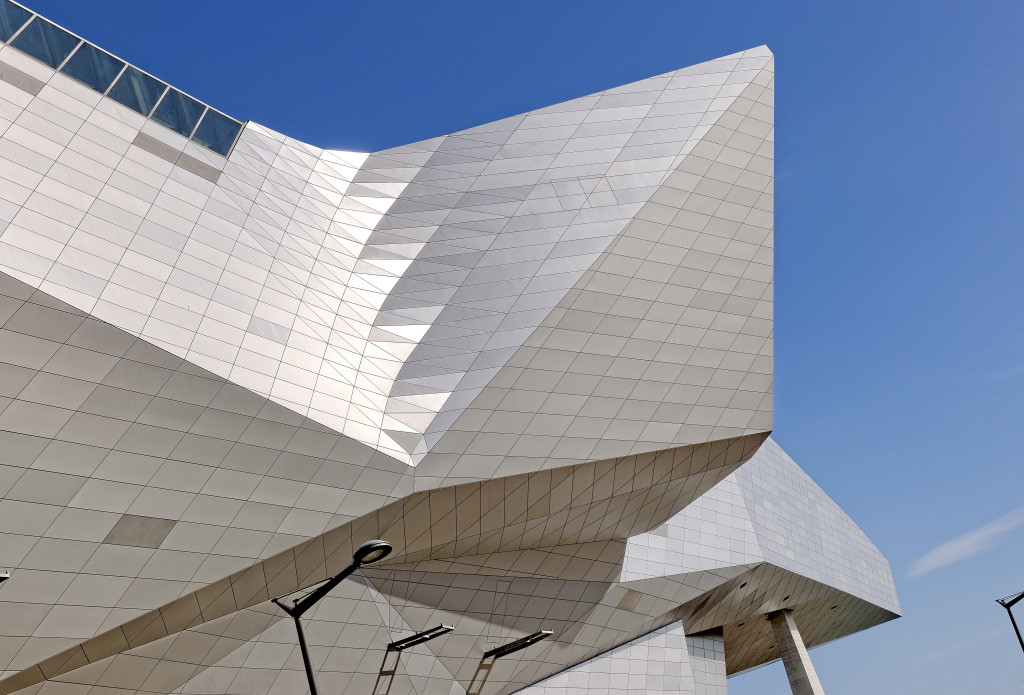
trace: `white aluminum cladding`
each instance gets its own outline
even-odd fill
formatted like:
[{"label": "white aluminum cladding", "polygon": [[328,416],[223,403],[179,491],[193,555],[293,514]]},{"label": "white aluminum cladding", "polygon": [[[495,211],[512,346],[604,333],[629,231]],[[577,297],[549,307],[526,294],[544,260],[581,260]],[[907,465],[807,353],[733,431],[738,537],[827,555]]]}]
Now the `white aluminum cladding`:
[{"label": "white aluminum cladding", "polygon": [[[45,84],[37,97],[2,81],[6,189],[0,215],[0,270],[216,374],[407,464],[416,465],[436,454],[430,475],[491,476],[506,457],[516,471],[546,459],[567,464],[771,429],[772,203],[772,56],[764,47],[458,133],[373,154],[320,150],[249,123],[227,161],[6,46],[1,60]],[[506,422],[474,437],[489,412]],[[538,404],[534,419],[525,421],[520,400]]]},{"label": "white aluminum cladding", "polygon": [[[440,693],[725,692],[725,676],[777,658],[765,612],[790,608],[809,647],[896,617],[899,609],[887,561],[840,508],[771,440],[773,364],[773,56],[762,47],[427,141],[370,154],[318,149],[250,122],[203,130],[204,105],[137,70],[138,104],[112,90],[131,67],[14,4],[0,0],[0,458],[0,568],[14,570],[0,589],[0,693],[296,693],[306,688],[292,625],[271,601],[336,575],[364,539],[385,538],[395,552],[343,581],[304,619],[324,691]],[[452,630],[407,650],[387,669],[388,643],[444,623]],[[487,651],[542,630],[553,634],[484,668]]]}]

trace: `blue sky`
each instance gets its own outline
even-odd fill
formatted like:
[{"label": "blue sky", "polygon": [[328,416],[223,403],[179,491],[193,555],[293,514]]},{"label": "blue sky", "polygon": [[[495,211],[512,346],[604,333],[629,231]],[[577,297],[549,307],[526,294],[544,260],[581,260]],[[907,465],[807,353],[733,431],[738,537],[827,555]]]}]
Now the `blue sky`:
[{"label": "blue sky", "polygon": [[[891,561],[906,617],[811,652],[828,694],[1020,693],[1024,687],[1024,659],[998,598],[1024,587],[1024,176],[1024,2],[927,2],[781,3],[728,1],[620,2],[575,1],[342,3],[330,0],[283,3],[247,0],[153,2],[33,0],[31,8],[241,120],[253,120],[319,146],[369,151],[431,137],[767,43],[776,55],[776,439],[848,511]],[[784,671],[778,663],[730,680],[731,695],[789,693]]]}]

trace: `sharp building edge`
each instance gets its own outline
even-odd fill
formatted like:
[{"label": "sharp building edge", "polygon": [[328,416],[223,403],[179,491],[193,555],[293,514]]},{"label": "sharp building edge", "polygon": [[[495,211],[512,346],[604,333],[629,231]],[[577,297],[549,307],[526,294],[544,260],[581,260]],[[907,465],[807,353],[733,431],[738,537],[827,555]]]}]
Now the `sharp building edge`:
[{"label": "sharp building edge", "polygon": [[[305,617],[312,661],[324,692],[436,694],[662,692],[725,693],[727,676],[780,658],[774,631],[793,624],[808,647],[899,617],[889,564],[855,524],[772,440],[773,336],[773,55],[761,47],[460,132],[376,153],[323,150],[215,111],[11,2],[0,0],[0,568],[13,572],[0,589],[0,694],[301,693],[308,688],[292,622],[270,599],[294,595],[339,573],[366,539],[387,539],[395,552],[344,580]],[[440,624],[452,630],[398,653],[387,645]],[[500,659],[484,653],[542,630],[552,635]]]}]

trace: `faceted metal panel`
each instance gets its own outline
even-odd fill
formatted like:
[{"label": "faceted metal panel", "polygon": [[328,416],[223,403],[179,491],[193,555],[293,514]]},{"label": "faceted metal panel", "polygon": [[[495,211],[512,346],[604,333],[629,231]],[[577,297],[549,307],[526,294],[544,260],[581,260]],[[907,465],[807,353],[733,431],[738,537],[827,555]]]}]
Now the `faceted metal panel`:
[{"label": "faceted metal panel", "polygon": [[[579,458],[602,458],[771,429],[772,347],[772,61],[768,62],[700,139],[635,214],[593,259],[586,271],[434,447],[421,464],[423,474],[449,470],[453,457],[443,454],[468,449],[454,460],[453,477],[488,469],[503,474],[575,462]],[[611,222],[591,223],[582,241],[570,229],[558,244],[580,250]],[[665,84],[666,95],[689,80],[677,74]],[[504,437],[514,443],[507,457],[497,443]],[[530,297],[531,307],[554,293]],[[644,180],[645,175],[632,173],[623,180]],[[612,201],[617,192],[607,191],[604,200]],[[601,182],[587,203],[602,192]]]},{"label": "faceted metal panel", "polygon": [[629,538],[624,581],[765,561],[852,594],[897,614],[900,609],[888,562],[848,515],[770,438],[750,461],[660,528]]},{"label": "faceted metal panel", "polygon": [[0,567],[16,569],[0,596],[10,620],[1,627],[0,658],[3,669],[17,670],[127,620],[400,497],[402,476],[412,469],[226,381],[14,279],[0,273],[0,438],[5,453],[0,461]]},{"label": "faceted metal panel", "polygon": [[[399,554],[379,567],[363,571],[373,587],[383,632],[378,643],[366,643],[366,622],[352,618],[354,608],[332,607],[344,592],[326,602],[310,618],[309,630],[316,635],[322,614],[349,616],[333,626],[360,648],[359,667],[342,650],[336,668],[347,679],[360,672],[364,685],[385,676],[386,642],[440,623],[457,625],[454,633],[425,646],[455,681],[472,690],[474,680],[487,675],[488,692],[508,692],[680,619],[689,633],[724,627],[731,672],[772,659],[770,634],[762,627],[764,613],[786,606],[793,607],[808,644],[813,645],[891,618],[894,614],[836,589],[764,562],[620,583],[628,576],[627,546],[633,540],[568,544],[553,538],[547,548],[539,536],[534,549],[498,550],[482,555],[464,554],[439,539],[432,542],[437,551]],[[333,534],[316,544],[265,563],[257,576],[248,570],[162,609],[155,625],[146,618],[116,630],[119,642],[111,644],[109,635],[85,644],[79,658],[73,652],[39,666],[52,678],[79,682],[93,671],[69,667],[99,658],[97,665],[128,648],[132,654],[164,641],[168,625],[182,626],[181,649],[197,638],[184,633],[207,634],[236,610],[256,610],[268,616],[282,616],[265,598],[317,580],[345,561],[352,547]],[[402,512],[383,510],[358,524],[357,537],[379,536],[391,539],[400,548],[409,548],[408,529],[425,523],[457,538],[465,536],[441,509],[474,498],[456,489],[451,494],[439,490],[436,504],[415,494],[402,504]],[[557,628],[552,642],[534,647],[520,658],[483,670],[479,655],[489,647],[540,629]],[[272,663],[284,663],[295,642],[281,637],[281,627],[273,638],[259,634],[245,638],[263,653],[286,651]],[[253,665],[242,669],[257,669],[237,682],[258,677],[276,682],[278,676]],[[526,495],[517,503],[515,494],[483,495],[506,504],[528,504]],[[621,480],[644,485],[635,467]],[[274,588],[261,589],[254,579],[273,576]],[[747,466],[764,468],[765,456],[759,451]],[[430,510],[429,516],[416,520],[416,509]],[[195,688],[209,687],[210,674]],[[621,515],[609,508],[610,519]],[[728,529],[728,519],[717,525]]]},{"label": "faceted metal panel", "polygon": [[694,695],[726,695],[725,649],[722,634],[706,633],[698,635],[684,635],[682,623],[674,623],[644,636],[520,691],[528,695],[613,695],[617,693],[686,693]]},{"label": "faceted metal panel", "polygon": [[[216,581],[171,582],[162,596],[145,594],[130,606],[156,609],[131,613],[134,620],[105,631],[86,623],[79,636],[92,638],[33,667],[37,679],[61,674],[83,662],[90,663],[160,639],[168,634],[267,602],[270,597],[294,592],[333,576],[351,561],[352,550],[365,538],[386,538],[397,548],[387,563],[427,561],[465,556],[621,539],[664,521],[751,456],[764,438],[758,436],[666,452],[576,466],[554,486],[550,472],[464,485],[408,497]],[[597,566],[601,580],[607,584],[609,568]],[[563,576],[582,571],[590,563],[578,564],[572,572],[566,567]],[[105,572],[121,571],[123,561]],[[624,548],[619,542],[618,558]]]},{"label": "faceted metal panel", "polygon": [[[0,591],[0,693],[302,693],[307,686],[291,623],[270,598],[297,595],[342,570],[365,539],[386,538],[395,552],[343,581],[306,619],[313,660],[324,691],[453,693],[626,690],[723,693],[725,676],[777,658],[764,613],[788,608],[808,645],[819,644],[899,615],[888,564],[853,522],[772,442],[774,61],[765,46],[453,134],[370,154],[317,149],[249,122],[239,135],[207,114],[189,140],[202,106],[158,81],[150,104],[135,110],[86,86],[102,76],[76,65],[61,71],[2,44],[0,67],[0,567],[14,571]],[[443,623],[453,631],[402,653],[388,651],[388,643]],[[488,650],[542,629],[551,637],[498,660]]]},{"label": "faceted metal panel", "polygon": [[[0,62],[45,84],[36,98],[8,82],[2,83],[9,164],[0,225],[0,270],[192,363],[410,465],[429,459],[429,478],[487,479],[503,463],[514,473],[770,430],[772,57],[764,47],[455,134],[370,155],[316,149],[249,123],[226,160],[7,47],[0,47]],[[532,370],[556,360],[568,361],[539,422],[519,429],[517,417],[476,443],[465,435],[469,424],[500,405],[486,387],[542,394]],[[618,378],[638,382],[618,404],[638,417],[611,425],[613,403],[604,399]]]}]

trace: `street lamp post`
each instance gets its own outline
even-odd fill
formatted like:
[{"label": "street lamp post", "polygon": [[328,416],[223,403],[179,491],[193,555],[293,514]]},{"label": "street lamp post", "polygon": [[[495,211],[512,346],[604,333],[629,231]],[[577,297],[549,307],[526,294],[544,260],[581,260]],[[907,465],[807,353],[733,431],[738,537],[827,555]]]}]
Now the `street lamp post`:
[{"label": "street lamp post", "polygon": [[293,601],[293,605],[289,607],[280,601],[280,597],[271,600],[293,618],[297,630],[299,644],[305,667],[311,695],[319,695],[318,689],[312,667],[304,632],[300,617],[317,603],[342,581],[360,567],[379,561],[389,554],[392,550],[391,544],[382,540],[371,540],[360,545],[353,554],[353,562],[338,574],[304,597]]},{"label": "street lamp post", "polygon": [[996,601],[1006,609],[1009,616],[1022,650],[1024,650],[1024,638],[1022,638],[1021,633],[1013,616],[1011,608],[1024,597],[1024,592],[1020,592],[1020,593],[996,600]]}]

